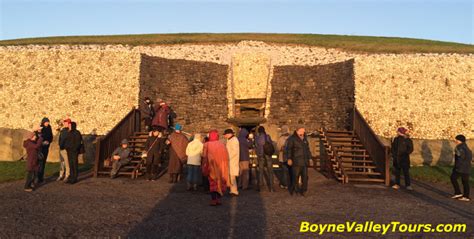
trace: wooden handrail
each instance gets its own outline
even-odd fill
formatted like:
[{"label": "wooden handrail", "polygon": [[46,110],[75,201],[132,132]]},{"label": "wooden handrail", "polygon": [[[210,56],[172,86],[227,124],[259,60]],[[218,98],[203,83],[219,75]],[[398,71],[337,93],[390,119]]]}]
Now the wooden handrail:
[{"label": "wooden handrail", "polygon": [[359,138],[362,144],[364,145],[370,156],[373,159],[378,171],[384,176],[384,182],[387,187],[390,183],[390,157],[389,153],[390,151],[390,147],[385,145],[375,133],[364,118],[357,108],[354,108],[353,119],[353,123],[352,127],[354,132]]},{"label": "wooden handrail", "polygon": [[96,144],[96,148],[94,170],[94,177],[97,177],[99,171],[102,170],[104,160],[112,153],[114,149],[120,145],[120,140],[127,138],[135,133],[140,131],[141,125],[141,115],[140,111],[136,108],[132,108],[130,112],[126,114],[124,118],[119,121],[107,134],[102,137],[98,138]]},{"label": "wooden handrail", "polygon": [[[341,173],[342,183],[348,183],[349,177],[348,179],[348,175],[345,172],[342,162],[342,160],[338,154],[338,150],[333,147],[331,147],[331,142],[329,142],[329,137],[328,139],[326,129],[322,128],[319,130],[323,133],[321,135],[320,133],[320,138],[324,137],[326,142],[328,142],[328,147],[329,151],[332,151],[332,153],[336,162],[337,165]],[[337,177],[337,176],[334,172],[334,176]],[[328,151],[326,148],[325,151]]]}]

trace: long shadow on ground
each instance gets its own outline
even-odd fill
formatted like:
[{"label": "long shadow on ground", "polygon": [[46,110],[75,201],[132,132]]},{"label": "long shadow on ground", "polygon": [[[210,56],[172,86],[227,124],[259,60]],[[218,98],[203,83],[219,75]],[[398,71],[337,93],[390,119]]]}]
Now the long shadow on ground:
[{"label": "long shadow on ground", "polygon": [[[265,238],[266,218],[265,208],[259,193],[252,190],[240,191],[243,196],[233,197],[227,195],[222,198],[223,205],[219,206],[209,206],[210,199],[210,195],[202,189],[197,192],[186,191],[185,179],[171,187],[166,197],[157,204],[141,222],[130,230],[127,236],[129,238],[241,238]],[[167,180],[167,174],[159,180]]]}]

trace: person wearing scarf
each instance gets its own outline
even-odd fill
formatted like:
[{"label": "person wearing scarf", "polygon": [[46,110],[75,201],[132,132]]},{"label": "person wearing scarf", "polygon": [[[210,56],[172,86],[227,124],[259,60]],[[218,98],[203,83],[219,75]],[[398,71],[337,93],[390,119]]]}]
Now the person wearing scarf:
[{"label": "person wearing scarf", "polygon": [[202,166],[203,174],[208,177],[210,186],[211,200],[210,206],[222,205],[220,199],[223,195],[228,187],[230,187],[229,172],[229,158],[228,153],[226,147],[223,143],[219,141],[219,135],[217,130],[213,130],[209,132],[209,141],[204,144],[203,157],[203,162]]}]

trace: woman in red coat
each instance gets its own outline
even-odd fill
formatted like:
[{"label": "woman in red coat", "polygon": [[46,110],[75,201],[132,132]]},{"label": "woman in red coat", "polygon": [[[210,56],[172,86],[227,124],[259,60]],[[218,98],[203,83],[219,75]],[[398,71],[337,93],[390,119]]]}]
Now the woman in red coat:
[{"label": "woman in red coat", "polygon": [[211,206],[221,205],[220,199],[230,185],[229,176],[229,162],[228,153],[226,147],[223,143],[219,141],[219,135],[217,130],[212,130],[209,134],[209,141],[204,144],[203,155],[203,166],[202,164],[203,175],[208,176],[210,186],[211,198]]},{"label": "woman in red coat", "polygon": [[43,141],[43,139],[32,132],[27,132],[25,135],[25,139],[23,143],[23,147],[25,148],[27,153],[26,165],[27,175],[24,190],[28,192],[32,192],[34,187],[33,183],[36,177],[39,170],[38,154],[40,151]]}]

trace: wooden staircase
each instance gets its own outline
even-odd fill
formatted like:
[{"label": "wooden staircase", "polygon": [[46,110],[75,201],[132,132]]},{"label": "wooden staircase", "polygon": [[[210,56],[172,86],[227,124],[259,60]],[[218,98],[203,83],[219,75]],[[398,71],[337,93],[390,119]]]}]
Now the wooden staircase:
[{"label": "wooden staircase", "polygon": [[[129,147],[131,150],[131,162],[127,165],[122,167],[118,173],[118,176],[129,176],[133,179],[137,178],[145,173],[145,165],[141,157],[142,154],[145,149],[145,146],[147,138],[148,137],[147,132],[136,132],[128,138],[129,143]],[[109,175],[112,168],[111,166],[104,165],[101,170],[98,171],[98,175]]]},{"label": "wooden staircase", "polygon": [[341,131],[320,129],[320,143],[324,145],[325,152],[330,163],[331,169],[334,176],[343,183],[355,182],[376,183],[386,183],[382,173],[377,170],[377,166],[367,150],[357,135],[354,131]]}]

